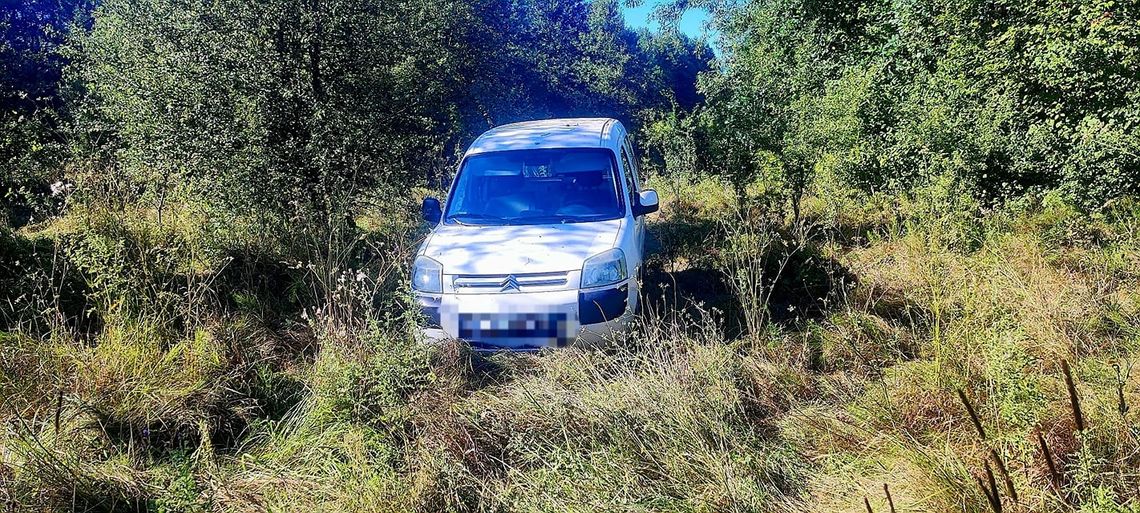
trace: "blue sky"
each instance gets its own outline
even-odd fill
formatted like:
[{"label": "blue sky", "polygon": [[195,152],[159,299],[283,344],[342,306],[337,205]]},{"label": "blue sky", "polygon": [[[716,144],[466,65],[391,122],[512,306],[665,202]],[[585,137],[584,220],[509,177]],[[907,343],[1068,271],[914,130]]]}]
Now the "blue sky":
[{"label": "blue sky", "polygon": [[[664,0],[645,0],[640,7],[632,8],[623,8],[625,20],[626,24],[633,28],[639,28],[649,26],[651,29],[655,29],[657,24],[649,21],[648,18],[653,8]],[[707,12],[694,10],[688,12],[682,17],[680,25],[681,30],[686,34],[694,37],[700,35],[702,28],[702,24],[707,18]]]}]

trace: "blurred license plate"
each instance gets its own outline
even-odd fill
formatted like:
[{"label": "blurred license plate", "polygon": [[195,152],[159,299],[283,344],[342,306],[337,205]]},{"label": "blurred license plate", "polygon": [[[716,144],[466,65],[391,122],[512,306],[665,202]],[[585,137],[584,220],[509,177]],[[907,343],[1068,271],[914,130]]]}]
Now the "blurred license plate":
[{"label": "blurred license plate", "polygon": [[479,340],[495,338],[545,338],[565,340],[568,332],[567,313],[459,313],[459,338],[471,340]]}]

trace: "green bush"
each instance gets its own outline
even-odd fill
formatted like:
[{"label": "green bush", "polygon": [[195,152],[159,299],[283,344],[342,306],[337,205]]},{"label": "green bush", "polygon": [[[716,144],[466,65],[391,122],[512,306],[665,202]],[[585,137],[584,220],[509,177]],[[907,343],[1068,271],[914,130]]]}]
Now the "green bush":
[{"label": "green bush", "polygon": [[[0,225],[9,224],[19,226],[44,219],[57,212],[60,202],[58,197],[63,176],[63,165],[70,155],[67,138],[69,109],[64,101],[62,75],[67,62],[63,48],[73,22],[83,13],[86,3],[82,0],[47,1],[30,0],[6,6],[0,13]],[[52,183],[57,184],[53,193]]]},{"label": "green bush", "polygon": [[430,367],[430,348],[412,340],[389,341],[381,339],[373,341],[372,356],[354,370],[350,390],[341,398],[348,403],[343,405],[359,421],[396,432],[402,431],[410,420],[411,412],[408,405],[412,395],[433,384],[434,379]]},{"label": "green bush", "polygon": [[159,227],[142,218],[128,220],[129,213],[100,212],[87,217],[87,223],[76,233],[68,235],[62,243],[71,262],[86,281],[95,310],[112,322],[139,323],[169,329],[191,325],[197,315],[205,316],[209,307],[210,291],[201,287],[202,282],[210,280],[210,276],[195,269],[195,257],[201,257],[200,248],[175,231]]},{"label": "green bush", "polygon": [[709,7],[721,15],[725,56],[721,72],[706,75],[700,84],[709,101],[699,112],[701,137],[711,142],[704,159],[712,170],[743,184],[756,177],[773,182],[791,201],[792,209],[821,166],[838,166],[847,181],[868,191],[910,190],[946,174],[956,178],[985,204],[999,203],[1010,198],[1057,188],[1086,212],[1137,191],[1140,175],[1135,127],[1140,121],[1140,31],[1132,21],[1138,16],[1136,4],[1046,2],[1038,7],[1011,2],[920,3],[904,6],[871,0],[840,8],[813,0],[787,0],[772,2],[747,2],[737,9],[724,10],[716,1],[687,2],[688,6]]}]

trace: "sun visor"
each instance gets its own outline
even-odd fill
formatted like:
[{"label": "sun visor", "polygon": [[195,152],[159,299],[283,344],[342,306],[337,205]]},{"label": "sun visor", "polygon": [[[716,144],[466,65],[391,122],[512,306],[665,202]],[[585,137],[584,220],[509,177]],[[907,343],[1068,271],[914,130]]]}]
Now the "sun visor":
[{"label": "sun visor", "polygon": [[570,152],[563,156],[557,163],[556,169],[557,173],[566,174],[592,172],[603,172],[611,170],[612,162],[606,150],[599,150],[597,151],[592,151]]}]

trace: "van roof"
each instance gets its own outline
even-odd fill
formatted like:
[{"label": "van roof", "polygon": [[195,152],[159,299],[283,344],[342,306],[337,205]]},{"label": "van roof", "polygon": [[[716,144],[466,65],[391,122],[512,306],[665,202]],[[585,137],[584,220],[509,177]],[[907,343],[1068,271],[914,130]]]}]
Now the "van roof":
[{"label": "van roof", "polygon": [[616,152],[626,131],[621,123],[611,118],[563,118],[520,122],[499,126],[484,133],[475,140],[467,151],[467,155],[498,151],[549,148],[611,148]]}]

